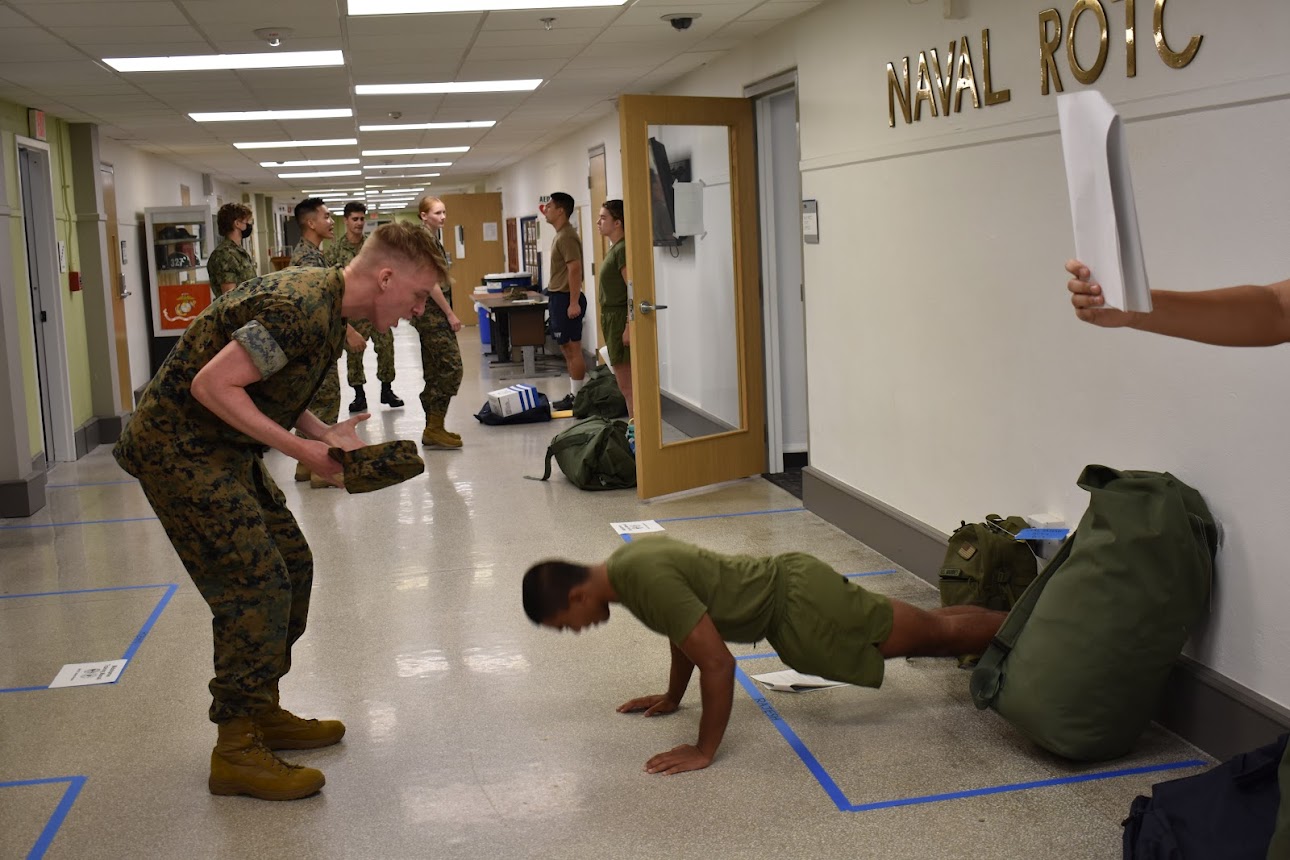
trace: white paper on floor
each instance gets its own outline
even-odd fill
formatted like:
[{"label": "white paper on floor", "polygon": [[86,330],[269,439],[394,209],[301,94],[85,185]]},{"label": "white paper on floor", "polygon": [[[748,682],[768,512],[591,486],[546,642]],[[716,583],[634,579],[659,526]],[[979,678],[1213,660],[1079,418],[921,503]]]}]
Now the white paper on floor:
[{"label": "white paper on floor", "polygon": [[657,521],[651,520],[645,521],[634,521],[610,523],[616,533],[621,535],[626,534],[635,534],[666,531]]},{"label": "white paper on floor", "polygon": [[90,685],[112,683],[117,680],[128,661],[120,658],[119,660],[64,665],[50,684],[50,688]]},{"label": "white paper on floor", "polygon": [[772,690],[784,692],[802,692],[839,686],[847,686],[847,684],[827,679],[817,676],[803,674],[790,669],[750,676]]}]

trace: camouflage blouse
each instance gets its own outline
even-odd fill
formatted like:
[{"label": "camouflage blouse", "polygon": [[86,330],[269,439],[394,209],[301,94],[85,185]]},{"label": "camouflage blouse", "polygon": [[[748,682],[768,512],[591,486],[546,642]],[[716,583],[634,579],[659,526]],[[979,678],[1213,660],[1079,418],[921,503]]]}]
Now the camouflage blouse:
[{"label": "camouflage blouse", "polygon": [[306,239],[302,238],[293,249],[289,263],[289,267],[312,267],[325,268],[327,264],[322,252],[319,247],[314,245]]},{"label": "camouflage blouse", "polygon": [[341,237],[324,243],[322,250],[326,265],[343,267],[349,264],[357,255],[361,249],[366,237],[360,240],[359,245],[351,245],[345,235]]},{"label": "camouflage blouse", "polygon": [[219,297],[221,285],[227,283],[238,285],[257,276],[256,268],[249,252],[239,244],[225,237],[211,254],[206,263],[213,297]]},{"label": "camouflage blouse", "polygon": [[285,270],[249,280],[208,307],[189,326],[146,389],[114,452],[120,465],[135,476],[160,469],[180,469],[184,459],[207,459],[222,454],[263,452],[266,446],[224,423],[191,395],[191,384],[198,371],[230,342],[235,340],[249,353],[262,378],[245,389],[258,409],[283,428],[291,429],[308,405],[330,367],[334,367],[342,351],[346,324],[340,312],[345,280],[340,269]]}]

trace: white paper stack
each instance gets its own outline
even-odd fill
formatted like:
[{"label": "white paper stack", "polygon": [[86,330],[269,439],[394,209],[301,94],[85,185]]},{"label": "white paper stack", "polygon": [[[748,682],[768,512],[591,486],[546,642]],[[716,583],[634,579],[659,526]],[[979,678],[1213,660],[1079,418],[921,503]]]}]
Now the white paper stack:
[{"label": "white paper stack", "polygon": [[1122,121],[1115,110],[1096,89],[1058,95],[1058,110],[1077,256],[1089,269],[1093,281],[1101,285],[1105,307],[1140,312],[1151,312],[1152,304],[1141,243]]}]

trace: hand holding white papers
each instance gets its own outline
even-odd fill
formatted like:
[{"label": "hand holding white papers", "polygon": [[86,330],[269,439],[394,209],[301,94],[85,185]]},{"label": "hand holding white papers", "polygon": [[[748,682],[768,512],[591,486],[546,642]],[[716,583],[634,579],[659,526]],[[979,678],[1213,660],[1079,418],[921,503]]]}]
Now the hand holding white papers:
[{"label": "hand holding white papers", "polygon": [[1058,96],[1058,111],[1077,257],[1090,269],[1092,280],[1101,285],[1105,307],[1145,313],[1153,309],[1142,250],[1122,122],[1115,110],[1097,90],[1087,90]]}]

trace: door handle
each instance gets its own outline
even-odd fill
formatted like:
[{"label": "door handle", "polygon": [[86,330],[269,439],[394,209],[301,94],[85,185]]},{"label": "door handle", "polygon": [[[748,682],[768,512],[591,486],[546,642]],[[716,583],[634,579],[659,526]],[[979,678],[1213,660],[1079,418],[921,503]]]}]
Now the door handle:
[{"label": "door handle", "polygon": [[668,306],[663,304],[656,305],[646,300],[642,300],[640,303],[640,310],[642,314],[649,314],[656,310],[667,309]]},{"label": "door handle", "polygon": [[122,299],[128,298],[133,293],[126,287],[126,280],[123,273],[119,277],[119,297]]}]

